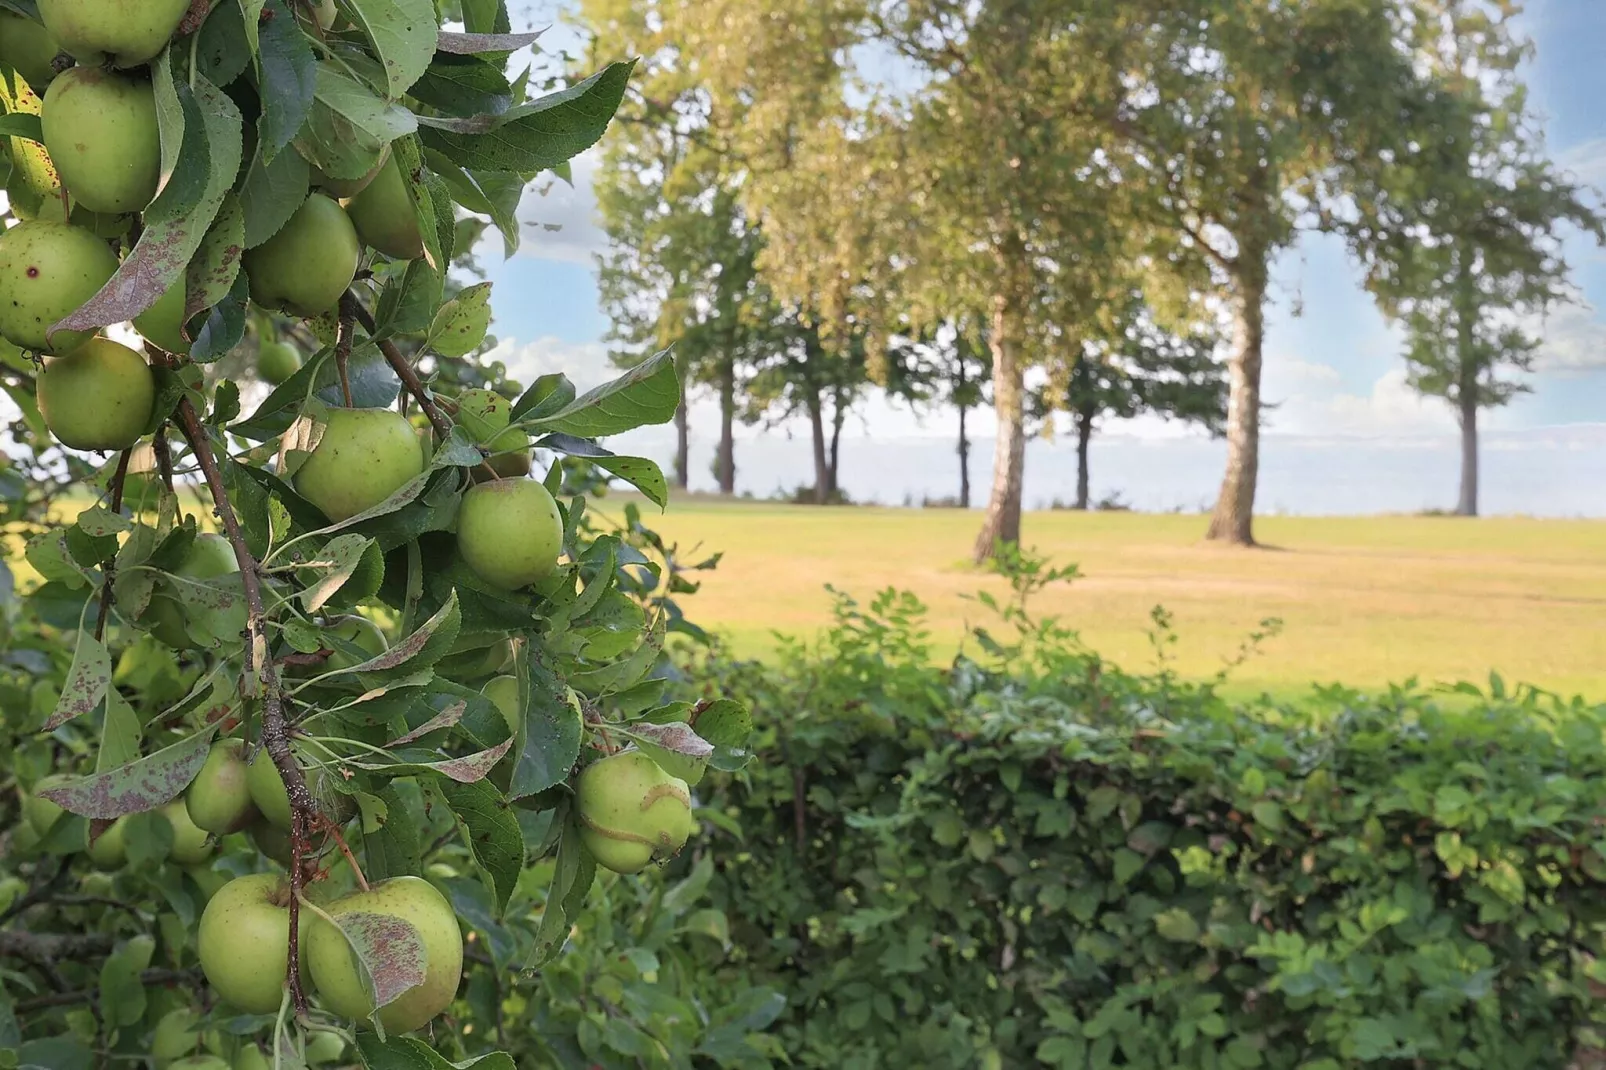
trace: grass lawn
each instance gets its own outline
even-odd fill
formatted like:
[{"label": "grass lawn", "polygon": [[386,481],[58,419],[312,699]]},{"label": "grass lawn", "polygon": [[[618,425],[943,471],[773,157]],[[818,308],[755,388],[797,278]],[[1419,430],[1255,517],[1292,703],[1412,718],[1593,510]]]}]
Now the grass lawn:
[{"label": "grass lawn", "polygon": [[[1152,667],[1149,612],[1158,603],[1173,612],[1181,641],[1175,649],[1177,667],[1187,675],[1212,675],[1263,617],[1280,617],[1285,630],[1234,676],[1232,690],[1294,695],[1314,681],[1373,686],[1415,675],[1425,683],[1486,680],[1492,668],[1507,679],[1606,701],[1606,522],[1414,517],[1356,518],[1270,518],[1257,521],[1257,537],[1273,549],[1243,551],[1203,543],[1204,519],[1193,516],[1055,512],[1027,515],[1023,542],[1059,562],[1078,562],[1084,578],[1042,595],[1038,611],[1058,613],[1098,651],[1132,670]],[[913,591],[930,606],[933,635],[945,645],[960,640],[966,620],[982,620],[985,609],[960,597],[979,588],[1003,590],[1003,582],[966,564],[979,515],[952,510],[808,507],[682,498],[662,518],[647,504],[648,519],[672,542],[725,552],[724,562],[684,604],[691,618],[726,635],[739,653],[760,654],[774,646],[774,631],[809,634],[828,622],[827,582],[864,600],[888,585]],[[616,503],[604,499],[598,509],[616,514]]]}]

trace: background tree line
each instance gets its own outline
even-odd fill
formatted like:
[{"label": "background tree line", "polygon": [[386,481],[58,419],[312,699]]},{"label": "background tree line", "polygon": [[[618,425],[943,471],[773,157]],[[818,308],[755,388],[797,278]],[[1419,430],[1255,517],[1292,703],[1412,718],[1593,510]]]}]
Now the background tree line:
[{"label": "background tree line", "polygon": [[[1088,443],[1101,421],[1152,411],[1225,434],[1229,455],[1208,535],[1250,546],[1259,458],[1265,309],[1276,257],[1310,231],[1341,236],[1386,314],[1403,325],[1412,385],[1454,405],[1465,443],[1459,512],[1477,513],[1477,412],[1516,396],[1538,343],[1531,326],[1569,291],[1562,241],[1570,226],[1603,236],[1594,202],[1548,160],[1518,74],[1528,47],[1512,27],[1521,7],[1506,0],[1140,0],[1113,6],[1097,0],[700,0],[584,0],[580,16],[598,46],[644,56],[596,182],[609,239],[600,279],[622,364],[673,343],[689,388],[717,393],[722,419],[715,471],[723,493],[735,490],[734,425],[806,416],[812,432],[816,502],[837,499],[841,427],[873,388],[916,407],[958,409],[959,504],[971,504],[969,414],[990,403],[999,429],[977,560],[1019,537],[1026,442],[1058,423],[1078,440],[1078,507],[1088,507]],[[687,483],[688,428],[682,411],[677,481]]]}]

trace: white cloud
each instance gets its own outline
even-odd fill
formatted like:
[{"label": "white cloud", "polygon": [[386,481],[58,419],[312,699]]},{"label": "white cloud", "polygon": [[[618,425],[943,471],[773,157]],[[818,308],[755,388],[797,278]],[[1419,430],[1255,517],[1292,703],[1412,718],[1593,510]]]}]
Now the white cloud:
[{"label": "white cloud", "polygon": [[1597,187],[1606,187],[1606,138],[1597,138],[1576,144],[1559,155],[1556,161],[1579,182]]},{"label": "white cloud", "polygon": [[608,362],[608,347],[600,341],[566,342],[551,335],[527,342],[511,339],[502,340],[484,357],[486,361],[502,361],[506,367],[508,376],[527,385],[543,374],[562,373],[582,392],[612,378],[618,372]]},{"label": "white cloud", "polygon": [[1606,321],[1601,320],[1592,306],[1585,304],[1566,304],[1552,311],[1537,328],[1543,340],[1536,357],[1536,368],[1547,371],[1578,371],[1606,367]]},{"label": "white cloud", "polygon": [[550,175],[543,176],[526,189],[517,215],[523,227],[519,255],[544,260],[582,264],[588,268],[594,265],[594,256],[607,248],[607,236],[597,224],[593,179],[598,165],[595,150],[575,158],[571,163],[573,187]]}]

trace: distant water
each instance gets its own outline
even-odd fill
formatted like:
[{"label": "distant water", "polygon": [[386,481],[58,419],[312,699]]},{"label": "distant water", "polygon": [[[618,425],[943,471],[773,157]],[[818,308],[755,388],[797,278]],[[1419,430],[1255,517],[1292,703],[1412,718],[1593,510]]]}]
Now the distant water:
[{"label": "distant water", "polygon": [[[1302,515],[1407,513],[1454,507],[1459,475],[1459,441],[1454,435],[1401,437],[1389,439],[1323,438],[1271,434],[1263,437],[1258,502],[1261,513]],[[1552,517],[1606,517],[1606,423],[1485,433],[1482,454],[1482,513]],[[1142,511],[1202,511],[1212,504],[1223,471],[1225,444],[1200,437],[1148,438],[1115,435],[1094,439],[1091,451],[1093,500],[1112,495]],[[957,459],[953,441],[931,437],[843,437],[840,482],[853,500],[896,506],[957,495]],[[767,435],[737,439],[737,491],[763,497],[813,481],[811,450],[806,436]],[[1077,474],[1074,442],[1033,440],[1028,450],[1024,493],[1029,509],[1073,499]],[[673,447],[667,428],[652,428],[613,440],[612,449],[646,454],[667,465]],[[714,490],[712,434],[693,434],[692,490]],[[993,441],[985,438],[974,443],[971,466],[974,504],[984,504],[990,481]]]}]

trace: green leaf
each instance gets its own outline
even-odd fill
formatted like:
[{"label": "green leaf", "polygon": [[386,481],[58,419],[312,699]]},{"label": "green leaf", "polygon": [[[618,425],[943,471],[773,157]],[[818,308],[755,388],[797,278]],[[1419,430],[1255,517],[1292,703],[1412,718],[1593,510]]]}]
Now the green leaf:
[{"label": "green leaf", "polygon": [[535,447],[582,458],[636,487],[650,500],[665,509],[668,503],[668,485],[660,467],[648,458],[617,455],[591,440],[554,432],[533,443]]},{"label": "green leaf", "polygon": [[551,373],[539,377],[514,404],[511,414],[511,420],[516,421],[541,419],[561,411],[574,402],[577,392],[572,384],[562,373]]},{"label": "green leaf", "polygon": [[486,282],[469,287],[441,306],[430,327],[424,346],[446,357],[461,357],[477,349],[481,344],[490,325],[492,311],[489,302],[492,283]]},{"label": "green leaf", "polygon": [[41,120],[39,115],[20,112],[12,112],[0,116],[0,136],[22,137],[37,142],[43,142]]},{"label": "green leaf", "polygon": [[147,995],[139,975],[150,966],[156,945],[155,938],[147,933],[133,937],[121,945],[108,956],[101,968],[98,1000],[102,1015],[108,1025],[115,1027],[129,1026],[141,1020],[146,1013]]},{"label": "green leaf", "polygon": [[240,645],[247,625],[247,608],[242,577],[237,573],[232,573],[202,580],[172,575],[169,579],[169,587],[182,605],[186,631],[190,639],[203,649],[219,650]]},{"label": "green leaf", "polygon": [[[421,811],[421,805],[409,807],[400,794],[396,783],[389,783],[379,792],[378,798],[385,812],[377,827],[371,831],[364,825],[363,840],[366,876],[372,881],[405,875],[416,875],[422,872],[421,847],[416,817]],[[370,815],[365,807],[365,819]]]},{"label": "green leaf", "polygon": [[346,671],[367,674],[389,672],[405,667],[410,670],[429,667],[446,654],[457,638],[461,621],[461,613],[455,589],[444,605],[412,634],[400,640],[383,653]]},{"label": "green leaf", "polygon": [[601,138],[621,102],[635,61],[616,63],[569,88],[514,107],[494,117],[494,125],[483,132],[471,133],[425,128],[420,133],[426,144],[440,151],[465,169],[512,172],[530,174],[554,167],[584,152]]},{"label": "green leaf", "polygon": [[153,810],[177,797],[194,778],[204,763],[217,726],[213,725],[189,737],[146,756],[109,770],[79,777],[39,793],[70,812],[95,819],[112,820],[125,815]]},{"label": "green leaf", "polygon": [[115,513],[97,504],[81,512],[75,521],[75,525],[89,535],[98,537],[114,535],[132,530],[132,523],[119,513]]},{"label": "green leaf", "polygon": [[499,791],[484,781],[464,784],[448,780],[440,783],[439,789],[460,823],[469,847],[494,898],[498,917],[503,912],[518,883],[524,860],[524,842],[518,821],[508,803]]},{"label": "green leaf", "polygon": [[305,159],[297,152],[280,152],[269,158],[265,156],[263,145],[259,142],[241,188],[240,198],[244,208],[245,248],[254,248],[264,243],[278,232],[305,201],[309,192],[310,169]]},{"label": "green leaf", "polygon": [[564,814],[565,825],[558,847],[554,876],[545,904],[533,951],[525,967],[526,971],[539,969],[554,958],[566,942],[572,920],[579,912],[595,878],[596,862],[584,845],[578,825],[572,815]]},{"label": "green leaf", "polygon": [[71,667],[54,711],[43,727],[43,731],[51,731],[63,724],[96,708],[104,697],[111,681],[111,666],[109,654],[103,643],[88,630],[80,630]]},{"label": "green leaf", "polygon": [[316,99],[376,139],[388,142],[412,133],[418,126],[412,113],[405,108],[377,97],[365,86],[346,74],[331,61],[317,64],[316,79]]},{"label": "green leaf", "polygon": [[198,34],[196,61],[201,74],[215,85],[225,86],[231,83],[251,64],[253,47],[247,36],[240,4],[231,2],[222,2],[215,5]]},{"label": "green leaf", "polygon": [[561,432],[583,438],[598,438],[620,433],[646,425],[666,423],[672,419],[680,399],[680,383],[669,351],[663,351],[647,359],[618,378],[586,393],[550,415],[524,421],[532,428]]},{"label": "green leaf", "polygon": [[319,79],[317,62],[305,35],[283,0],[268,0],[262,12],[270,17],[258,25],[258,63],[262,112],[258,125],[259,141],[264,159],[271,160],[286,147],[300,130],[308,116]]},{"label": "green leaf", "polygon": [[177,82],[176,89],[185,117],[184,152],[168,183],[143,215],[143,231],[137,244],[101,290],[50,330],[89,330],[130,320],[153,305],[181,276],[206,235],[238,173],[241,155],[241,117],[234,103],[207,80],[196,75],[193,87]]},{"label": "green leaf", "polygon": [[376,338],[384,338],[397,334],[417,333],[428,327],[441,300],[443,286],[441,274],[423,258],[408,262],[405,272],[392,275],[387,279],[376,308]]},{"label": "green leaf", "polygon": [[[273,391],[250,417],[230,428],[231,433],[259,441],[280,435],[295,422],[309,395],[320,397],[328,404],[341,403],[338,369],[331,350],[323,350],[316,354],[293,375]],[[387,407],[395,401],[400,388],[400,381],[376,346],[365,343],[354,348],[347,365],[354,406],[365,408]]]},{"label": "green leaf", "polygon": [[140,719],[132,707],[116,688],[109,688],[106,696],[105,717],[100,744],[96,759],[96,772],[106,772],[136,760],[139,756],[142,727]]},{"label": "green leaf", "polygon": [[240,272],[244,240],[244,211],[238,198],[231,193],[226,195],[213,222],[186,272],[186,299],[183,317],[186,322],[203,310],[208,309],[229,295]]},{"label": "green leaf", "polygon": [[409,95],[445,115],[499,114],[512,105],[512,89],[500,65],[473,56],[448,54],[438,51],[426,72],[411,89]]},{"label": "green leaf", "polygon": [[298,571],[305,570],[312,572],[315,579],[301,592],[304,608],[309,612],[317,612],[332,598],[351,577],[371,548],[377,548],[374,541],[358,534],[343,534],[329,541],[308,561],[301,565]]},{"label": "green leaf", "polygon": [[532,646],[528,655],[519,666],[521,681],[520,693],[526,697],[520,744],[508,790],[508,798],[517,799],[540,793],[564,781],[578,758],[583,734],[583,716],[577,700],[552,669],[541,652]]},{"label": "green leaf", "polygon": [[1187,910],[1179,907],[1156,914],[1154,921],[1156,930],[1164,939],[1181,943],[1196,943],[1202,932],[1197,922]]},{"label": "green leaf", "polygon": [[753,726],[751,716],[746,706],[733,700],[719,699],[700,707],[689,717],[689,722],[701,737],[715,748],[709,764],[720,771],[735,771],[745,766],[750,758],[749,746]]},{"label": "green leaf", "polygon": [[423,1041],[404,1036],[381,1039],[374,1034],[364,1032],[357,1035],[357,1045],[367,1070],[517,1070],[512,1058],[504,1053],[492,1053],[456,1063],[449,1062]]},{"label": "green leaf", "polygon": [[433,0],[348,0],[348,10],[355,23],[369,39],[375,55],[382,61],[389,97],[397,100],[419,79],[430,64],[436,49],[438,34],[438,20]]}]

